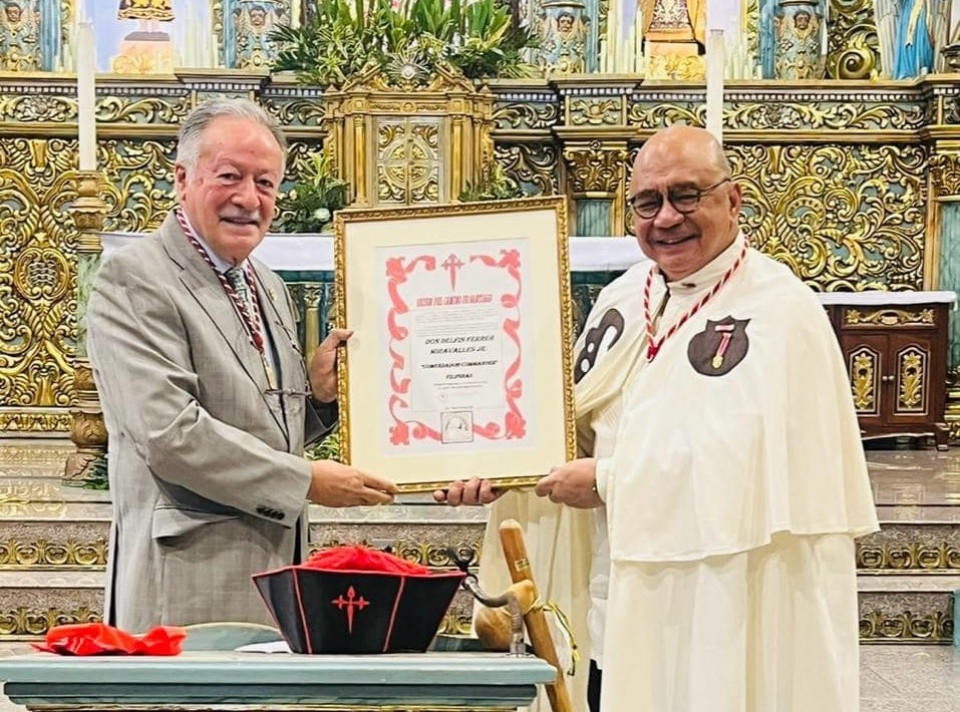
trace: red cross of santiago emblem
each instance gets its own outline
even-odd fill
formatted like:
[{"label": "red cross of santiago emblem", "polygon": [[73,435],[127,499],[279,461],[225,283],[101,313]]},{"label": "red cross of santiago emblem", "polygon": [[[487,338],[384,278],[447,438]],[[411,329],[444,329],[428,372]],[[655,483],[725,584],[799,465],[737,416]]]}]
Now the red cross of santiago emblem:
[{"label": "red cross of santiago emblem", "polygon": [[358,598],[354,586],[349,586],[346,599],[342,594],[330,602],[340,610],[346,609],[348,627],[348,631],[351,635],[355,610],[362,610],[371,603],[365,599],[361,594]]},{"label": "red cross of santiago emblem", "polygon": [[451,289],[455,289],[457,272],[466,265],[454,254],[452,252],[440,266],[448,271],[450,276]]}]

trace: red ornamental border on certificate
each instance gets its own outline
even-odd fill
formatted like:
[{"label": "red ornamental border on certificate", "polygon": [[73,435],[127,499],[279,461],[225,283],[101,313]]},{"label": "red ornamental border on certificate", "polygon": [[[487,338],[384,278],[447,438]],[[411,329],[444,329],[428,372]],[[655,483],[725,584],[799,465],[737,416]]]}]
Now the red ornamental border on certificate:
[{"label": "red ornamental border on certificate", "polygon": [[[410,384],[406,360],[396,347],[409,336],[409,330],[397,320],[410,311],[398,288],[420,267],[431,272],[437,268],[436,259],[428,254],[411,258],[405,265],[405,258],[389,258],[386,263],[387,288],[391,306],[387,316],[387,325],[390,336],[389,353],[391,358],[389,411],[394,423],[389,427],[391,444],[397,446],[410,445],[411,439],[441,441],[442,436],[439,431],[420,421],[404,419],[402,411],[410,405],[407,400]],[[502,330],[517,349],[514,359],[504,374],[503,384],[506,407],[503,424],[492,421],[483,425],[473,424],[472,430],[475,435],[488,440],[523,438],[526,434],[526,421],[516,401],[522,396],[522,380],[515,377],[522,364],[522,347],[519,335],[522,285],[519,251],[515,249],[499,250],[499,258],[488,254],[470,255],[469,262],[481,262],[484,266],[505,270],[516,285],[515,291],[500,294],[500,304],[504,309],[513,310],[515,318],[505,317]],[[441,267],[451,270],[452,276],[462,263],[451,254],[450,264],[444,263]]]}]

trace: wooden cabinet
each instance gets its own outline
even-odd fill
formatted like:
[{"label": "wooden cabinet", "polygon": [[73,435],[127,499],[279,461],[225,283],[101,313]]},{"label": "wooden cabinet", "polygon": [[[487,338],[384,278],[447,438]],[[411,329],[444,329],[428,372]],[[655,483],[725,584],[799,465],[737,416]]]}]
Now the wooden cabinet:
[{"label": "wooden cabinet", "polygon": [[952,292],[920,293],[908,296],[886,293],[867,293],[843,295],[821,295],[830,314],[845,360],[862,434],[865,439],[897,435],[932,436],[939,450],[947,448],[948,429],[944,421],[948,340],[948,314],[955,297]]}]

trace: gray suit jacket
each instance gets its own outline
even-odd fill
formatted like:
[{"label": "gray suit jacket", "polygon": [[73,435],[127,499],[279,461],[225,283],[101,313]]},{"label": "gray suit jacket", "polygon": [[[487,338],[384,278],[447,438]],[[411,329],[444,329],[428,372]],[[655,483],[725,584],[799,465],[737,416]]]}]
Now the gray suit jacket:
[{"label": "gray suit jacket", "polygon": [[[306,497],[310,480],[310,465],[302,456],[307,421],[321,425],[304,395],[270,395],[261,359],[216,275],[187,240],[172,213],[158,232],[112,254],[101,266],[89,303],[87,344],[109,434],[109,476],[113,507],[105,609],[106,620],[136,633],[157,624],[185,625],[213,621],[272,622],[250,579],[250,574],[294,563],[306,550]],[[254,259],[264,322],[275,349],[281,388],[305,391],[307,376],[296,336],[292,306],[282,280]]]}]

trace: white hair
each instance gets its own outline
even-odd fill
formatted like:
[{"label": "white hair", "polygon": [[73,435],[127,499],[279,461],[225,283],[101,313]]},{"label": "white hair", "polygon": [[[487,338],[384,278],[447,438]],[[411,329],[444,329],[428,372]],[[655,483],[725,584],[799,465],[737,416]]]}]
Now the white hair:
[{"label": "white hair", "polygon": [[279,145],[282,155],[282,173],[285,168],[285,161],[288,144],[279,122],[264,111],[260,106],[248,99],[239,97],[208,100],[194,108],[180,125],[176,161],[190,170],[195,169],[198,161],[201,141],[204,132],[215,119],[225,116],[249,120],[268,129]]}]

